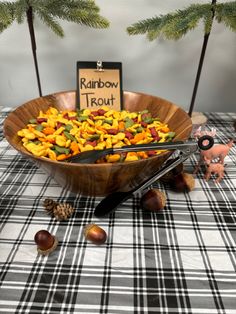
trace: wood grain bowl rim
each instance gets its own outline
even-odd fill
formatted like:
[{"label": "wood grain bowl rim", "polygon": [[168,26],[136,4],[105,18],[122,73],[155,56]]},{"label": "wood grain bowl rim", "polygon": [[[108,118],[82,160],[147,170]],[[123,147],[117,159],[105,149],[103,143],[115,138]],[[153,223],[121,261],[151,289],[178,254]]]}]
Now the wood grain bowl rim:
[{"label": "wood grain bowl rim", "polygon": [[[18,106],[12,111],[8,115],[5,119],[3,125],[3,132],[4,136],[10,145],[19,152],[24,155],[37,162],[46,162],[53,165],[69,166],[73,168],[77,168],[85,166],[91,168],[97,168],[104,167],[108,168],[112,166],[113,167],[127,166],[135,163],[136,165],[139,164],[141,165],[146,163],[150,159],[154,160],[154,159],[158,160],[160,156],[165,158],[165,155],[170,155],[171,151],[167,151],[155,156],[152,156],[147,159],[140,159],[142,160],[124,162],[92,164],[88,163],[71,163],[63,161],[54,161],[48,158],[44,157],[37,157],[30,153],[25,149],[23,145],[21,145],[21,150],[12,140],[12,138],[7,135],[6,132],[7,123],[9,119],[24,107],[37,100],[42,98],[52,98],[50,97],[56,98],[62,94],[76,93],[74,90],[67,90],[58,92],[42,96],[43,97],[34,98]],[[123,91],[123,93],[132,93],[136,95],[143,96],[149,96],[155,98],[159,98],[160,100],[169,102],[172,106],[181,111],[181,112],[185,118],[188,118],[190,123],[189,126],[189,135],[191,134],[192,126],[191,120],[187,113],[179,106],[165,99],[158,96],[143,93],[139,92],[129,91]]]}]

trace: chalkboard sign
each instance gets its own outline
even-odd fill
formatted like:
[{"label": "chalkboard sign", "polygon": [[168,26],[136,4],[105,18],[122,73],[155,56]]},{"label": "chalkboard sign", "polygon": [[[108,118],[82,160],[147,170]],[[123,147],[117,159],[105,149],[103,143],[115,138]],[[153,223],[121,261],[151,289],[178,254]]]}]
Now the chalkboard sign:
[{"label": "chalkboard sign", "polygon": [[104,105],[109,107],[112,109],[120,111],[123,107],[122,76],[122,64],[119,62],[103,62],[99,61],[95,62],[83,62],[79,61],[77,64],[77,108],[80,109],[95,109],[95,110]]}]

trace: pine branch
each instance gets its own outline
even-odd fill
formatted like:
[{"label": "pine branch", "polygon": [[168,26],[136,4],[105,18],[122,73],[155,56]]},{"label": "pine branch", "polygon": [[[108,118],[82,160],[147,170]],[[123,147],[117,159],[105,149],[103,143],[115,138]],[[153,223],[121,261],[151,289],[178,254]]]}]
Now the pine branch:
[{"label": "pine branch", "polygon": [[147,37],[149,41],[152,41],[156,39],[160,36],[160,31],[157,31],[153,30],[148,32],[147,33]]},{"label": "pine branch", "polygon": [[98,13],[100,11],[98,6],[97,6],[93,0],[67,0],[65,4],[65,0],[62,4],[64,3],[65,7],[71,10],[87,10],[91,12],[92,11]]},{"label": "pine branch", "polygon": [[76,22],[75,20],[76,12],[84,12],[96,14],[99,12],[99,8],[95,5],[94,1],[90,0],[76,0],[78,1],[69,0],[65,1],[61,0],[50,0],[46,2],[48,3],[44,3],[40,5],[40,10],[43,10],[49,14],[56,16],[61,19],[63,19],[69,21]]},{"label": "pine branch", "polygon": [[0,3],[0,32],[4,31],[7,28],[11,25],[14,20],[13,7],[13,3],[9,3],[3,2],[4,3]]},{"label": "pine branch", "polygon": [[96,13],[90,12],[86,10],[78,10],[71,12],[63,17],[60,18],[82,25],[85,25],[90,27],[99,28],[106,28],[109,26],[109,22],[104,18],[98,14]]},{"label": "pine branch", "polygon": [[45,13],[46,12],[38,11],[38,15],[43,22],[44,23],[57,35],[60,37],[64,37],[64,32],[62,28],[58,22],[51,16],[50,15]]},{"label": "pine branch", "polygon": [[130,35],[143,34],[147,33],[148,39],[153,40],[161,36],[165,37],[164,38],[177,40],[186,34],[190,30],[194,29],[198,24],[200,19],[203,19],[206,34],[210,32],[212,25],[212,4],[192,4],[188,8],[164,15],[159,16],[140,21],[134,24],[127,28],[127,31]]},{"label": "pine branch", "polygon": [[197,26],[202,14],[200,9],[202,8],[197,6],[199,5],[193,5],[187,10],[178,10],[175,15],[174,14],[170,20],[167,19],[162,25],[162,27],[161,31],[165,38],[177,40],[178,39],[185,35],[188,31],[193,29]]},{"label": "pine branch", "polygon": [[40,0],[40,5],[41,7],[45,7],[49,10],[58,8],[62,8],[63,12],[65,10],[75,10],[79,9],[80,10],[84,10],[82,9],[93,11],[98,13],[99,12],[99,8],[95,3],[93,0],[69,0],[65,1],[61,0],[48,0],[45,4],[45,1]]},{"label": "pine branch", "polygon": [[52,0],[46,2],[48,3],[42,3],[42,0],[38,2],[38,6],[40,11],[57,18],[71,22],[96,28],[108,28],[109,24],[108,20],[103,17],[98,13],[99,9],[93,0],[71,0],[67,1],[57,0],[58,1]]},{"label": "pine branch", "polygon": [[212,10],[208,10],[208,12],[205,12],[204,17],[203,15],[204,26],[204,30],[205,34],[210,34],[212,27],[213,21]]},{"label": "pine branch", "polygon": [[[60,19],[91,27],[98,28],[107,28],[110,22],[99,14],[99,7],[96,5],[94,0],[34,0],[18,0],[12,3],[8,2],[2,4],[2,9],[0,15],[0,31],[2,31],[10,25],[9,23],[12,23],[13,19],[16,19],[17,23],[23,23],[26,16],[26,13],[29,7],[32,7],[35,16],[38,14],[40,18],[48,27],[52,29],[54,33],[61,37],[65,35],[62,28],[56,19]],[[6,7],[10,6],[11,5],[13,13],[12,22],[10,18],[7,14]]]},{"label": "pine branch", "polygon": [[153,31],[158,32],[159,27],[160,27],[162,16],[158,17],[155,17],[146,19],[135,23],[127,28],[127,31],[129,35],[133,35],[144,34],[148,32],[152,32]]},{"label": "pine branch", "polygon": [[39,95],[42,96],[41,86],[37,59],[35,34],[34,29],[34,16],[38,15],[41,20],[56,34],[61,37],[64,37],[64,32],[57,19],[61,19],[97,28],[105,28],[109,26],[109,23],[106,19],[99,15],[99,7],[95,4],[94,0],[17,0],[13,2],[0,2],[0,33],[5,29],[15,20],[19,23],[22,23],[26,16],[28,24],[31,41],[32,50],[37,80],[39,91]]},{"label": "pine branch", "polygon": [[19,0],[15,2],[14,7],[14,16],[18,24],[19,22],[19,24],[23,23],[26,16],[26,12],[29,7],[27,0]]},{"label": "pine branch", "polygon": [[235,31],[236,33],[236,1],[232,2],[230,2],[222,4],[218,4],[216,8],[215,16],[217,21],[220,23],[223,22],[225,25],[227,27],[233,31]]}]

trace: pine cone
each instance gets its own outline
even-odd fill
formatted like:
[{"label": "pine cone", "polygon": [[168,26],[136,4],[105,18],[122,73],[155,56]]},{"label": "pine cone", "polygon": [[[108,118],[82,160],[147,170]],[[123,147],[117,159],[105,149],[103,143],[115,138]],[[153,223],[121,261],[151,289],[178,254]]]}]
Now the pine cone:
[{"label": "pine cone", "polygon": [[45,208],[45,209],[49,215],[53,216],[54,215],[53,213],[54,209],[58,204],[58,203],[51,199],[45,199],[43,204]]},{"label": "pine cone", "polygon": [[74,209],[70,204],[66,203],[59,203],[53,210],[53,214],[56,219],[60,221],[62,220],[66,220],[68,218],[73,214],[74,210]]}]

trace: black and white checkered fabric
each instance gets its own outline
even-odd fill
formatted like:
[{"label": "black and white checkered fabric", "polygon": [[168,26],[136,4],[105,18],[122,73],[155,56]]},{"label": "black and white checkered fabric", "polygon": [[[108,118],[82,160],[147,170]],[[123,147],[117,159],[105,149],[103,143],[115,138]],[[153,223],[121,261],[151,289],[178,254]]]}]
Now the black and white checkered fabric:
[{"label": "black and white checkered fabric", "polygon": [[[61,187],[52,179],[8,145],[0,131],[0,212],[1,216],[0,235],[0,313],[77,313],[138,314],[153,313],[236,314],[236,146],[232,148],[225,161],[227,165],[225,177],[219,184],[212,179],[206,183],[201,170],[196,177],[196,188],[193,192],[177,194],[157,181],[156,186],[167,194],[167,207],[160,213],[143,212],[139,207],[140,195],[135,196],[123,204],[109,217],[99,219],[93,216],[93,210],[102,198],[87,198],[80,195],[76,195]],[[215,127],[217,131],[216,142],[223,142],[235,135],[232,122],[236,118],[236,114],[209,113],[208,127]],[[52,198],[57,201],[70,203],[77,209],[69,220],[60,222],[48,216],[43,209],[44,198]],[[59,239],[59,246],[53,253],[46,257],[38,254],[34,240],[35,232],[45,228]],[[104,245],[97,246],[85,240],[83,233],[84,226],[91,223],[97,223],[108,233],[108,240]],[[192,172],[199,156],[195,154],[185,162],[185,167],[188,172]],[[9,110],[5,109],[1,114],[1,126]]]}]

